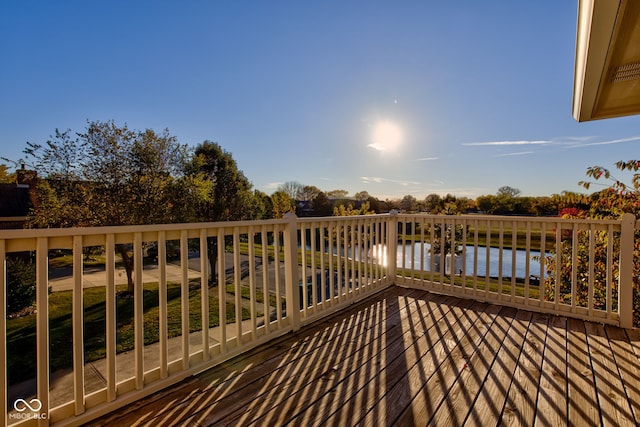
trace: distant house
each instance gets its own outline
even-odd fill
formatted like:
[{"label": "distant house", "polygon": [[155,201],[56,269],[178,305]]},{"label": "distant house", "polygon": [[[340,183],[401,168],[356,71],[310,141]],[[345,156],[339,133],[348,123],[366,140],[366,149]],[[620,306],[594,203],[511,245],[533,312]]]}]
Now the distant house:
[{"label": "distant house", "polygon": [[296,214],[301,217],[307,217],[314,216],[314,210],[312,201],[298,200],[296,200]]},{"label": "distant house", "polygon": [[0,184],[0,229],[15,229],[24,228],[29,218],[30,211],[35,207],[36,201],[36,195],[37,173],[34,171],[26,170],[24,167],[16,172],[17,179],[17,183],[5,184]]}]

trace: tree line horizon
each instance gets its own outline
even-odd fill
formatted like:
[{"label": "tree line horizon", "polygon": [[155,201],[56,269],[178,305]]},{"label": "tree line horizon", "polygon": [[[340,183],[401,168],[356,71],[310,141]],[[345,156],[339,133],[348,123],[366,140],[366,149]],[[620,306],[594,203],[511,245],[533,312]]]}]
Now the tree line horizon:
[{"label": "tree line horizon", "polygon": [[[401,198],[381,200],[366,191],[357,192],[353,197],[348,197],[348,191],[340,189],[325,191],[315,186],[292,181],[281,184],[271,196],[253,187],[229,152],[218,143],[206,140],[194,147],[182,144],[166,129],[159,133],[153,130],[135,131],[111,121],[88,121],[84,132],[61,131],[57,130],[44,144],[27,142],[23,152],[26,158],[17,160],[1,158],[5,162],[13,164],[16,170],[13,174],[5,164],[0,164],[0,183],[14,182],[18,167],[27,166],[37,172],[39,177],[36,206],[29,227],[57,227],[242,220],[279,218],[290,211],[302,216],[354,215],[387,212],[394,210],[440,214],[482,213],[491,214],[547,216],[557,215],[564,209],[589,204],[589,199],[598,197],[599,192],[591,195],[569,192],[547,196],[522,196],[519,189],[506,185],[499,188],[495,194],[481,195],[474,199],[452,195],[429,194],[423,200],[409,194]],[[604,176],[604,167],[594,167],[587,170],[588,175],[596,179]],[[590,183],[579,182],[588,189]]]}]

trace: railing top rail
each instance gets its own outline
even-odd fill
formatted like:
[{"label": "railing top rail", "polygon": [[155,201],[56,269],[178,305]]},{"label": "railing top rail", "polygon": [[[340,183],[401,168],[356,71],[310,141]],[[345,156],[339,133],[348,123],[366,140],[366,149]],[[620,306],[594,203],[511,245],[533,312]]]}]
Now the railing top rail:
[{"label": "railing top rail", "polygon": [[523,216],[491,215],[474,214],[456,215],[431,214],[425,213],[405,213],[398,216],[400,219],[423,218],[427,218],[453,220],[459,219],[498,222],[520,222],[555,223],[560,222],[593,224],[606,225],[620,225],[623,219],[592,219],[570,218],[538,216]]},{"label": "railing top rail", "polygon": [[[215,228],[225,228],[287,224],[289,219],[279,219],[185,223],[89,227],[82,227],[35,229],[14,229],[0,230],[0,239],[13,239],[47,237],[57,237],[75,235],[81,236],[105,234],[119,234],[143,232],[193,230]],[[299,217],[295,219],[299,223],[334,222],[354,221],[396,217],[402,220],[422,219],[426,218],[451,221],[462,220],[468,221],[472,220],[493,222],[554,223],[562,222],[571,223],[606,225],[618,225],[622,224],[622,219],[586,219],[551,217],[480,215],[473,214],[459,215],[448,215],[421,213],[403,213],[399,214],[388,213],[372,215],[315,217]],[[635,229],[640,229],[640,219],[635,224]]]},{"label": "railing top rail", "polygon": [[364,215],[342,216],[316,217],[298,217],[297,221],[303,223],[329,222],[336,222],[353,221],[365,219],[371,219],[388,218],[393,214],[386,213],[384,214]]},{"label": "railing top rail", "polygon": [[41,229],[16,229],[0,230],[0,239],[30,238],[39,237],[55,237],[77,235],[118,234],[141,232],[168,231],[193,230],[215,228],[226,228],[269,225],[287,224],[287,219],[270,219],[268,220],[232,221],[207,222],[136,225],[90,227],[51,228]]}]

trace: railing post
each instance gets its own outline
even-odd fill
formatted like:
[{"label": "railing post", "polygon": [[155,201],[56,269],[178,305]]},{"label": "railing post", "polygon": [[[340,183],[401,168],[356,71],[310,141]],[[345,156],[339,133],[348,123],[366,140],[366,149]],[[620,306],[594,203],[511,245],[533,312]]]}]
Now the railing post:
[{"label": "railing post", "polygon": [[298,260],[297,217],[295,213],[288,213],[283,216],[288,221],[287,226],[284,231],[284,241],[285,249],[284,253],[285,269],[285,280],[287,308],[287,317],[290,317],[292,327],[294,331],[300,329],[300,306],[299,285]]},{"label": "railing post", "polygon": [[0,239],[0,369],[3,369],[0,372],[0,413],[4,414],[2,419],[5,425],[8,425],[7,389],[8,385],[7,376],[7,349],[6,345],[7,331],[6,327],[7,311],[7,288],[6,284],[7,270],[6,255],[5,240]]},{"label": "railing post", "polygon": [[[389,212],[389,218],[387,226],[388,228],[387,255],[387,266],[389,274],[388,275],[395,285],[397,278],[397,255],[398,233],[398,217],[399,211],[394,209]],[[404,266],[404,259],[403,264]]]},{"label": "railing post", "polygon": [[618,305],[620,320],[620,327],[627,328],[633,328],[633,293],[634,253],[635,225],[635,216],[630,213],[626,213],[622,216],[621,225],[620,250],[619,279],[618,288],[619,292],[618,299]]}]

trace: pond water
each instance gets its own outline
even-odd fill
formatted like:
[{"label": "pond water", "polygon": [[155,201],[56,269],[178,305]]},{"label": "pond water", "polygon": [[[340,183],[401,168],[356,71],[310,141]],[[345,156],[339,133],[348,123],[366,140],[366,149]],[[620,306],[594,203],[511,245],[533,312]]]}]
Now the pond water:
[{"label": "pond water", "polygon": [[[467,246],[464,269],[467,276],[477,275],[497,277],[499,273],[500,259],[500,251],[496,248],[477,247],[476,269],[474,273],[474,260],[476,249],[472,246]],[[421,270],[421,260],[423,264],[422,270],[429,271],[431,264],[431,256],[428,243],[422,244],[417,243],[413,244],[398,244],[397,251],[397,267],[410,269],[413,263],[415,270]],[[540,255],[539,251],[531,250],[528,257],[525,250],[515,250],[515,274],[516,278],[524,279],[526,275],[527,257],[529,265],[529,276],[540,277],[540,264],[537,259]],[[371,251],[366,255],[356,249],[355,260],[366,259],[370,256],[377,262],[387,266],[387,245],[374,245]],[[513,250],[509,249],[502,249],[502,277],[512,277]],[[462,255],[456,257],[454,273],[459,274],[463,268],[463,262]],[[434,271],[438,272],[441,268],[440,255],[434,255]],[[451,273],[450,254],[445,261],[447,273]],[[352,256],[351,247],[345,251],[348,258]],[[338,249],[334,247],[332,252],[337,253]],[[339,251],[344,254],[344,247]],[[488,258],[488,275],[487,272],[487,256]],[[404,265],[402,263],[404,252]]]},{"label": "pond water", "polygon": [[[431,255],[429,250],[430,244],[413,244],[398,245],[397,260],[397,267],[404,268],[411,268],[413,259],[414,269],[421,269],[420,263],[422,258],[424,271],[429,271],[431,264]],[[495,277],[499,275],[500,259],[500,251],[496,248],[477,247],[476,276],[491,276]],[[529,275],[540,276],[540,264],[537,259],[540,255],[540,251],[530,251],[528,260],[526,250],[515,250],[515,277],[524,279],[526,275],[527,260],[529,264]],[[502,277],[512,277],[513,250],[509,249],[502,249]],[[476,248],[467,245],[464,269],[466,274],[474,275],[474,259],[476,255]],[[459,274],[463,267],[463,260],[461,255],[456,257],[455,272]],[[434,271],[440,271],[441,265],[440,255],[434,255]],[[447,267],[447,272],[450,272],[450,255],[446,261]],[[487,256],[488,258],[488,273],[487,270]],[[405,255],[403,264],[403,250]]]}]

